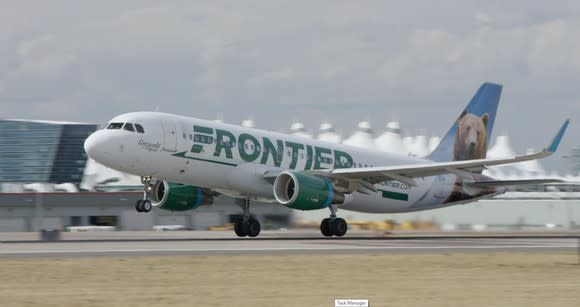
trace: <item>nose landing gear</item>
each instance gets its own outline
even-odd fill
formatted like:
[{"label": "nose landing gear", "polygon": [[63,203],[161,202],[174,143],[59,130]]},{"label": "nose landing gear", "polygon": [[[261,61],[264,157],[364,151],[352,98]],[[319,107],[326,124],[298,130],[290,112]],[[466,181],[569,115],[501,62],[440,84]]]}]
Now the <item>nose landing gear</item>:
[{"label": "nose landing gear", "polygon": [[153,206],[150,200],[150,197],[152,189],[153,189],[152,178],[148,176],[143,176],[145,177],[141,177],[141,182],[143,183],[144,187],[144,195],[143,199],[137,200],[135,206],[137,212],[142,212],[146,213],[151,211]]},{"label": "nose landing gear", "polygon": [[144,200],[137,200],[135,207],[137,212],[150,212],[152,209],[152,205],[151,201],[147,199],[142,199]]}]

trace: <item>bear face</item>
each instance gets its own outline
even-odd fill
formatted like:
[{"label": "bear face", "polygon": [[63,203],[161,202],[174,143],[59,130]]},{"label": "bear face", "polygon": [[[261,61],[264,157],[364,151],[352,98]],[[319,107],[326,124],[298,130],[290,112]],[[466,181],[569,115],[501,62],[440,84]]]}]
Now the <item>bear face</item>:
[{"label": "bear face", "polygon": [[464,110],[457,122],[457,129],[454,147],[454,160],[457,161],[462,160],[481,159],[486,157],[487,145],[487,125],[489,118],[489,114],[485,113],[480,117]]}]

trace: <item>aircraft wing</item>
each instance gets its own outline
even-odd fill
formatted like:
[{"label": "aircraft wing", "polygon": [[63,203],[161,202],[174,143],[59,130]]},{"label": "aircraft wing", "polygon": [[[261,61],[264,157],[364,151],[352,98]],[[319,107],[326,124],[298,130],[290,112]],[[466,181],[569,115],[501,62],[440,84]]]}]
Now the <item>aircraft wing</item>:
[{"label": "aircraft wing", "polygon": [[[429,162],[418,164],[377,167],[336,169],[309,171],[317,175],[328,177],[339,183],[348,190],[355,190],[364,191],[365,189],[375,191],[373,185],[380,182],[388,180],[395,180],[412,186],[416,185],[414,178],[433,176],[444,174],[455,174],[469,180],[474,180],[472,172],[479,171],[491,166],[514,163],[547,157],[553,154],[556,150],[562,138],[569,123],[567,119],[561,127],[549,145],[541,151],[535,153],[499,159],[481,159],[460,161],[440,162]],[[346,188],[348,182],[352,182],[359,183],[354,185],[348,184],[350,188]],[[515,181],[510,181],[512,186],[518,183]],[[495,185],[499,185],[499,181],[495,181]]]}]

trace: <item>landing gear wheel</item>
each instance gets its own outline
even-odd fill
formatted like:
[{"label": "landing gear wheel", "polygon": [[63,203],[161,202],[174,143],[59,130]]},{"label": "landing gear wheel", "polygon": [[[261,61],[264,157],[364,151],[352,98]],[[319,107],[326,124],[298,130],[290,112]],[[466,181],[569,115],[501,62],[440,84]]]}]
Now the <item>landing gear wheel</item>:
[{"label": "landing gear wheel", "polygon": [[236,223],[235,222],[234,230],[237,236],[240,237],[244,237],[248,235],[249,231],[249,225],[248,221],[244,221],[242,220]]},{"label": "landing gear wheel", "polygon": [[143,200],[137,200],[136,205],[135,203],[135,208],[137,212],[143,212],[143,208],[142,204]]},{"label": "landing gear wheel", "polygon": [[150,212],[152,209],[152,204],[150,200],[146,199],[142,201],[141,202],[141,206],[142,212]]},{"label": "landing gear wheel", "polygon": [[345,235],[347,231],[348,227],[346,222],[344,219],[340,218],[336,218],[331,222],[331,226],[333,234],[336,236],[341,237]]},{"label": "landing gear wheel", "polygon": [[146,199],[144,200],[138,200],[135,205],[135,208],[137,212],[150,212],[152,209],[152,204],[150,200]]},{"label": "landing gear wheel", "polygon": [[330,218],[326,218],[324,219],[323,219],[320,225],[320,229],[322,234],[327,237],[331,237],[333,234],[331,226],[331,220]]},{"label": "landing gear wheel", "polygon": [[144,194],[143,199],[137,200],[135,204],[135,208],[137,212],[150,212],[152,209],[152,204],[150,200],[149,201],[151,192],[153,186],[152,177],[148,176],[142,176],[141,179],[142,184],[143,182],[144,188]]},{"label": "landing gear wheel", "polygon": [[321,221],[320,229],[322,234],[327,237],[336,236],[341,237],[345,235],[348,229],[347,223],[344,219],[340,218],[336,218],[332,219],[330,218],[326,218]]},{"label": "landing gear wheel", "polygon": [[258,236],[261,230],[261,226],[259,222],[256,218],[252,217],[250,213],[250,199],[236,199],[236,203],[243,209],[243,214],[238,222],[236,222],[234,227],[234,231],[238,237],[246,237],[244,236],[254,237]]},{"label": "landing gear wheel", "polygon": [[340,237],[344,236],[347,232],[348,228],[347,222],[343,219],[336,216],[337,206],[332,204],[329,208],[331,213],[330,218],[326,218],[322,220],[320,227],[321,232],[325,237],[330,237],[334,235]]},{"label": "landing gear wheel", "polygon": [[261,228],[259,221],[254,218],[251,218],[248,222],[248,231],[247,233],[249,237],[255,237],[259,235]]}]

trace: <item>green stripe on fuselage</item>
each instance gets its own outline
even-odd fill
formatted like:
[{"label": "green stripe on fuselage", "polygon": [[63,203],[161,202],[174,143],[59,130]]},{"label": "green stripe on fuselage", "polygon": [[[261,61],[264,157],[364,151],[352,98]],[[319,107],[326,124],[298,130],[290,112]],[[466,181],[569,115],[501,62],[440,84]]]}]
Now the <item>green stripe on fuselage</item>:
[{"label": "green stripe on fuselage", "polygon": [[172,154],[172,156],[188,159],[202,161],[207,162],[224,165],[237,167],[237,164],[220,161],[205,159],[186,156],[186,152],[178,152],[180,153]]},{"label": "green stripe on fuselage", "polygon": [[382,192],[382,196],[383,198],[387,198],[404,201],[408,201],[408,194],[390,191],[382,190],[378,190]]}]

